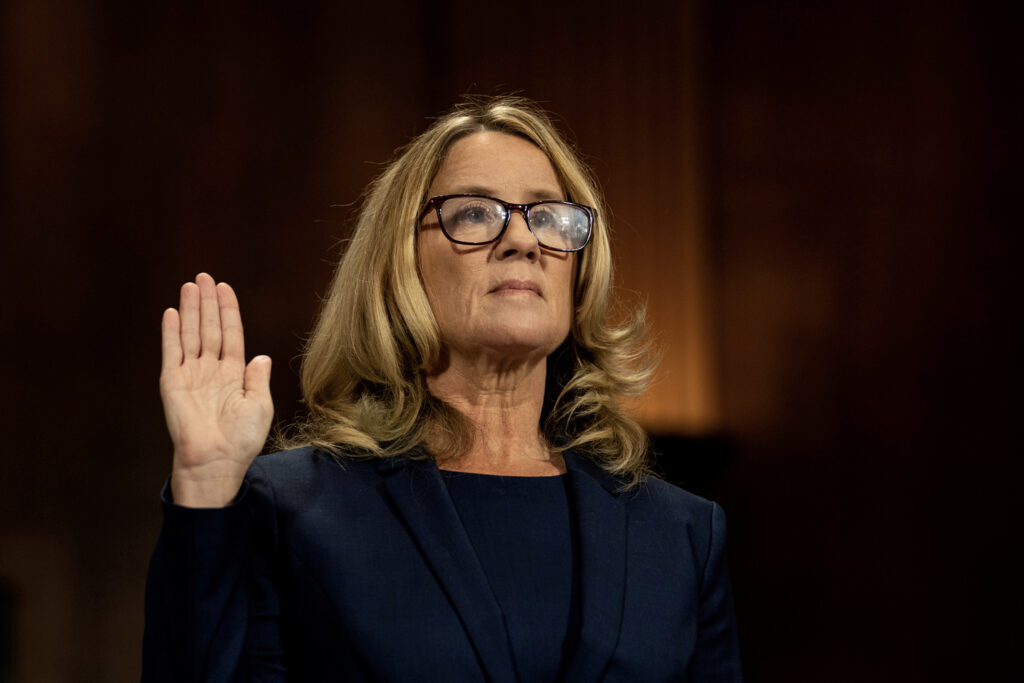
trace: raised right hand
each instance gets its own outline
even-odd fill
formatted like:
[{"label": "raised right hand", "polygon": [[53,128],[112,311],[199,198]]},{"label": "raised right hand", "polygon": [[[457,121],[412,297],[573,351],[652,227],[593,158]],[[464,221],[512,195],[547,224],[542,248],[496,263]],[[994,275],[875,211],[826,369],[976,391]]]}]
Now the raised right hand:
[{"label": "raised right hand", "polygon": [[181,290],[179,309],[167,308],[162,318],[162,364],[160,390],[167,424],[174,447],[171,487],[175,503],[190,507],[221,507],[230,503],[236,496],[248,467],[261,450],[269,432],[273,411],[269,387],[271,360],[266,356],[256,356],[247,366],[244,359],[244,338],[237,298],[227,283],[216,284],[211,276],[201,272],[194,283],[186,283]]}]

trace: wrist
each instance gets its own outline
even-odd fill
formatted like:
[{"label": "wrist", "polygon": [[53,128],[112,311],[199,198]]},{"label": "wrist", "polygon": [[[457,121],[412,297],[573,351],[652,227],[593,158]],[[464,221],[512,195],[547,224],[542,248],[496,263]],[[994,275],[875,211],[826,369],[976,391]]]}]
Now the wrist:
[{"label": "wrist", "polygon": [[177,466],[172,468],[170,484],[174,503],[185,507],[200,508],[215,508],[228,506],[233,503],[242,485],[247,468],[231,464],[211,463],[203,466],[190,468]]}]

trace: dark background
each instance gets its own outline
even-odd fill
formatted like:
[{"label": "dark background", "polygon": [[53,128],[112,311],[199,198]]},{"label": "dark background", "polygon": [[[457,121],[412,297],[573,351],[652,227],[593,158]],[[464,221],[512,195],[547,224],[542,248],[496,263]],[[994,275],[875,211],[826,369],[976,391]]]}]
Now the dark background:
[{"label": "dark background", "polygon": [[249,350],[275,357],[273,387],[280,420],[298,410],[295,355],[314,315],[360,192],[394,150],[465,93],[523,92],[557,113],[595,167],[613,207],[620,278],[627,303],[647,298],[667,369],[636,413],[655,433],[666,475],[722,502],[729,514],[732,570],[749,681],[996,681],[1017,679],[1020,597],[1017,413],[1020,213],[1020,24],[998,3],[631,2],[505,3],[491,9],[463,0],[429,3],[153,3],[10,0],[0,3],[0,162],[3,466],[0,476],[0,681],[125,681],[138,679],[145,569],[160,524],[157,494],[171,461],[157,390],[159,313],[176,301],[177,287],[202,269],[234,284],[242,301]]}]

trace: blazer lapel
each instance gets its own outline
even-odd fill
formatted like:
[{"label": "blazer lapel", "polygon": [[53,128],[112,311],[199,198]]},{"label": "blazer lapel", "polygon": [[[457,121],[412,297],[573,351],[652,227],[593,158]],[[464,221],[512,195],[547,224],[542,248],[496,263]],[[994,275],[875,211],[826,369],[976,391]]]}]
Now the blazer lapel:
[{"label": "blazer lapel", "polygon": [[398,457],[380,461],[379,469],[385,473],[391,471],[386,477],[385,486],[404,522],[449,598],[463,625],[489,680],[499,682],[517,680],[503,615],[451,500],[440,473],[432,460],[416,460]]},{"label": "blazer lapel", "polygon": [[627,539],[627,512],[625,502],[614,490],[620,483],[586,458],[566,452],[564,456],[570,479],[579,532],[581,608],[581,631],[576,653],[566,675],[566,682],[587,682],[599,680],[613,654],[617,644],[623,615],[626,575]]}]

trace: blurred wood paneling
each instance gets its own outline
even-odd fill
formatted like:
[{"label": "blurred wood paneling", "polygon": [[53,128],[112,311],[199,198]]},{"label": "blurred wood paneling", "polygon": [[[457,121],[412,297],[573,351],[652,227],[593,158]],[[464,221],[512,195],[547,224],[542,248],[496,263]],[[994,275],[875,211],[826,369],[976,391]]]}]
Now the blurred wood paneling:
[{"label": "blurred wood paneling", "polygon": [[1021,594],[1013,545],[1021,508],[1014,484],[1022,474],[1015,434],[1020,338],[1009,319],[1019,306],[1012,279],[1020,254],[1014,194],[1019,194],[1020,55],[1009,32],[1014,23],[998,9],[961,3],[825,4],[751,1],[716,4],[711,12],[713,111],[712,233],[715,241],[723,425],[732,442],[733,464],[720,496],[730,513],[734,563],[747,665],[758,681],[897,681],[1016,680],[1022,673],[1010,642]]}]

